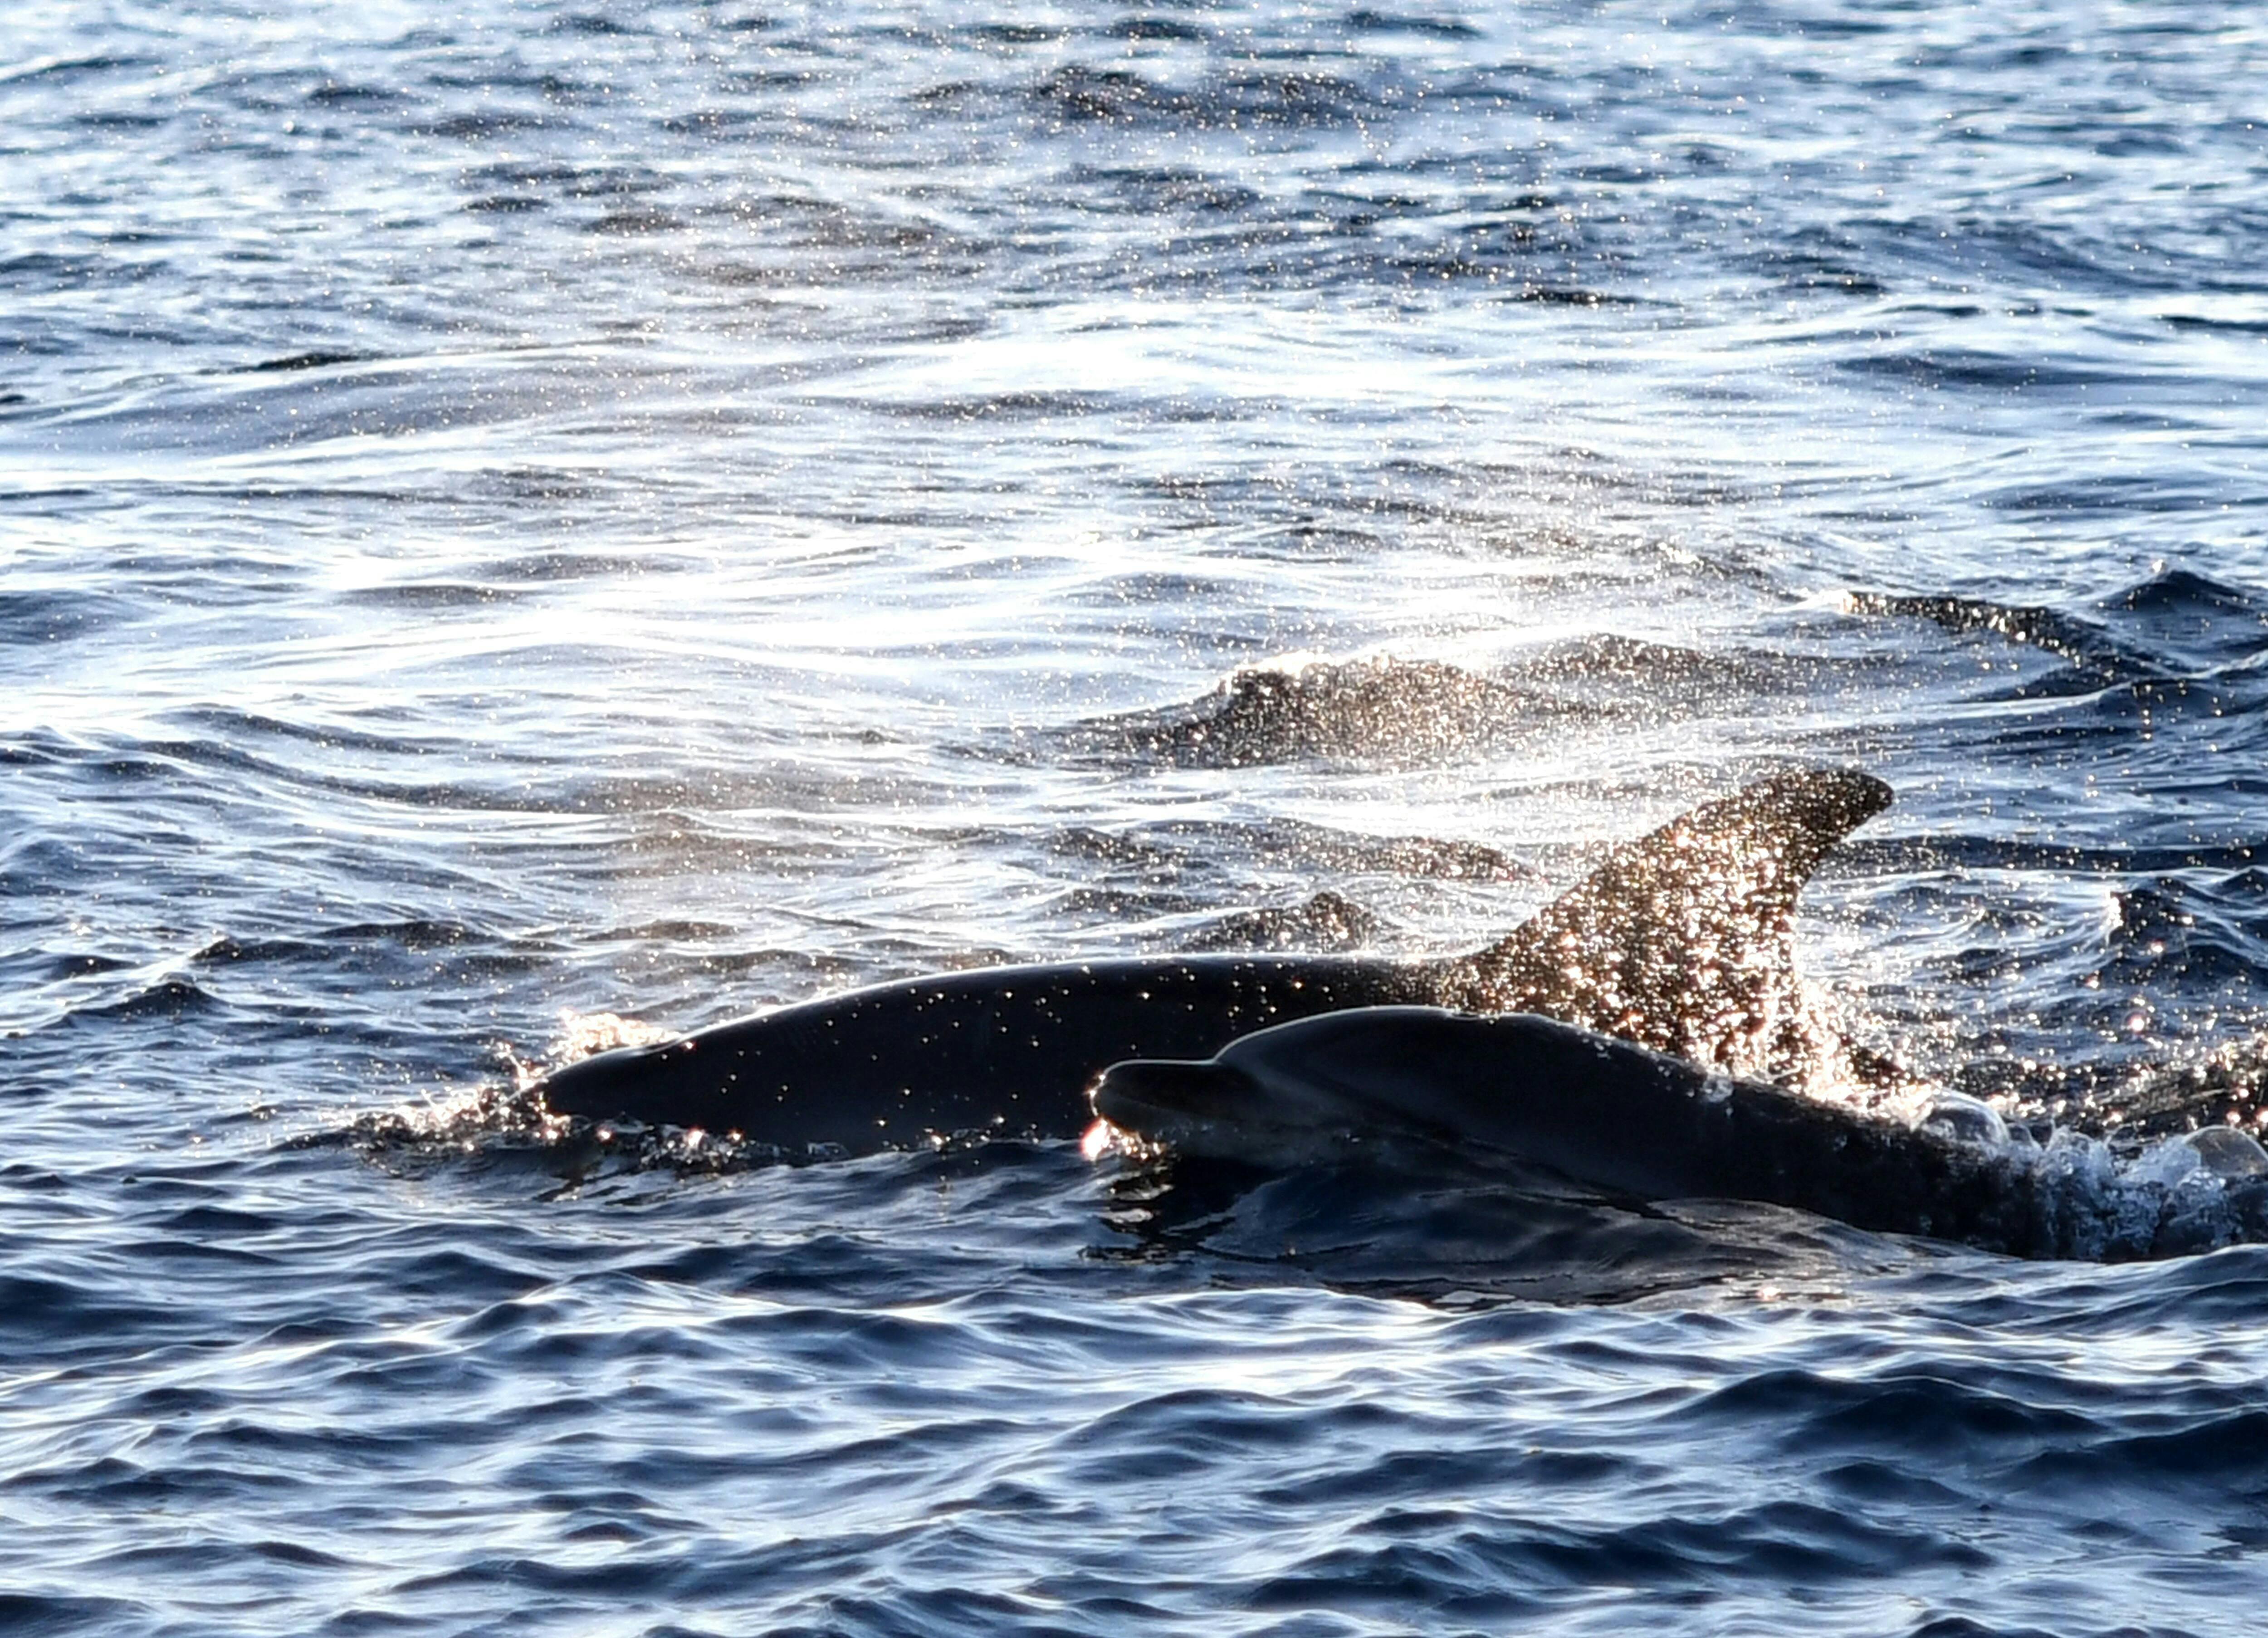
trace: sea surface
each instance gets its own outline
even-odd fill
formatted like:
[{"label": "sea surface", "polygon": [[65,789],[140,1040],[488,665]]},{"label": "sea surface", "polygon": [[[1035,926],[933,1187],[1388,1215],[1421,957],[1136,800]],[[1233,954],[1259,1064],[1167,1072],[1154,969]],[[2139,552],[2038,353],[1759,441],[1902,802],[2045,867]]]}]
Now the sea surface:
[{"label": "sea surface", "polygon": [[2268,20],[2242,0],[1949,4],[1401,0],[215,4],[20,0],[0,29],[0,1629],[35,1634],[2250,1634],[2268,1600],[2268,1246],[2152,1258],[2146,1231],[2029,1262],[1726,1202],[1559,1219],[1498,1188],[1310,1169],[1227,1188],[1060,1141],[975,1143],[807,1165],[759,1164],[702,1136],[560,1131],[519,1089],[527,1068],[607,1043],[946,966],[1233,945],[1445,954],[1489,942],[1624,840],[1776,767],[1856,765],[1897,792],[1805,897],[1801,963],[1853,1038],[2095,1148],[2111,1213],[2191,1213],[2208,1247],[2239,1236],[2153,1143],[2196,1124],[2255,1123],[2268,1056]]}]

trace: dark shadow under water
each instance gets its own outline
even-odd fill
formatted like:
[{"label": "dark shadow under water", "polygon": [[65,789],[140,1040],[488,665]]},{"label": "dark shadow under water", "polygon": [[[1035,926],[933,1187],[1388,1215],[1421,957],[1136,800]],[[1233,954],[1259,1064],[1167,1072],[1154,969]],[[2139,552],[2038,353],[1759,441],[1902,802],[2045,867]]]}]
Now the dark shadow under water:
[{"label": "dark shadow under water", "polygon": [[1513,1299],[1564,1304],[1624,1303],[1713,1289],[1837,1292],[1856,1278],[1905,1265],[1920,1246],[1774,1206],[1737,1201],[1646,1202],[1604,1198],[1538,1172],[1513,1177],[1432,1156],[1428,1164],[1367,1161],[1270,1170],[1232,1162],[1167,1156],[1132,1164],[1111,1180],[1104,1220],[1130,1243],[1096,1252],[1101,1258],[1186,1262],[1225,1285],[1308,1280],[1336,1289],[1456,1307]]}]

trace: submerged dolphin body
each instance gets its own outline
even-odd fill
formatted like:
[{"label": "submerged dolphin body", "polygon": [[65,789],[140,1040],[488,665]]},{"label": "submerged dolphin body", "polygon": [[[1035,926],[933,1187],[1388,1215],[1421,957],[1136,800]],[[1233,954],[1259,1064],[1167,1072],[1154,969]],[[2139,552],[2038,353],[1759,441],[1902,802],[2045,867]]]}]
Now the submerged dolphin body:
[{"label": "submerged dolphin body", "polygon": [[1086,1090],[1104,1067],[1124,1059],[1200,1059],[1257,1029],[1341,1009],[1401,1005],[1543,1014],[1705,1062],[1794,1066],[1815,1058],[1822,1044],[1808,1037],[1793,975],[1790,919],[1796,896],[1830,847],[1891,801],[1882,782],[1852,770],[1810,770],[1775,775],[1697,808],[1612,854],[1589,877],[1494,946],[1468,956],[1408,963],[1359,957],[1244,956],[1170,956],[998,968],[909,979],[780,1008],[660,1044],[600,1053],[553,1072],[538,1088],[553,1112],[727,1131],[794,1155],[816,1145],[855,1153],[916,1144],[934,1134],[973,1132],[1075,1137],[1092,1121]]}]

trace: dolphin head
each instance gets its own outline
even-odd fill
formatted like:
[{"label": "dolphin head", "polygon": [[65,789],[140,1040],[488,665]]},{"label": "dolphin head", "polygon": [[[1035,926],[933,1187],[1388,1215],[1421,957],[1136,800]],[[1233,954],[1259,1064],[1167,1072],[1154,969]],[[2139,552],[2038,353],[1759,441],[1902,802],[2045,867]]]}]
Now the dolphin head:
[{"label": "dolphin head", "polygon": [[[1112,1128],[1186,1155],[1292,1167],[1434,1136],[1441,1125],[1438,1103],[1460,1099],[1462,1053],[1441,1037],[1441,1026],[1454,1016],[1436,1007],[1392,1007],[1337,1011],[1239,1037],[1210,1061],[1129,1060],[1107,1069],[1089,1094],[1094,1113]],[[1432,1059],[1447,1077],[1410,1071]]]},{"label": "dolphin head", "polygon": [[1095,1115],[1116,1131],[1193,1156],[1290,1166],[1329,1156],[1346,1147],[1357,1112],[1325,1097],[1287,1096],[1285,1088],[1219,1059],[1205,1061],[1130,1060],[1108,1068],[1089,1092]]},{"label": "dolphin head", "polygon": [[1094,1113],[1111,1128],[1179,1153],[1280,1168],[1357,1159],[1381,1164],[1469,1162],[1657,1199],[1678,1195],[1690,1169],[1677,1153],[1684,1135],[1723,1124],[1694,1112],[1720,1103],[1734,1085],[1695,1066],[1580,1028],[1532,1015],[1476,1016],[1438,1008],[1403,1006],[1345,1009],[1275,1026],[1236,1039],[1206,1062],[1133,1060],[1111,1066],[1090,1091]]}]

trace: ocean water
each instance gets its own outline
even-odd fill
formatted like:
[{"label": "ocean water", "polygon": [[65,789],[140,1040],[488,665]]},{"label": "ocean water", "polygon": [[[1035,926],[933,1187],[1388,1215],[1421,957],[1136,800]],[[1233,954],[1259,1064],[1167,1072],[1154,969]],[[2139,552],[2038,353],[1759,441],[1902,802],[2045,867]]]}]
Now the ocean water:
[{"label": "ocean water", "polygon": [[28,1633],[2176,1634],[2255,1632],[2268,1574],[2268,1246],[2152,1258],[2149,1229],[2028,1262],[1729,1203],[1566,1214],[1469,1178],[1215,1177],[1021,1141],[784,1168],[681,1135],[633,1146],[535,1120],[516,1075],[598,1043],[950,965],[1235,944],[1439,953],[1476,947],[1545,902],[1610,843],[1790,763],[1863,766],[1898,793],[1806,896],[1803,968],[1852,1034],[2009,1113],[2100,1139],[2110,1206],[2239,1236],[2149,1145],[2193,1125],[2255,1125],[2268,1046],[2268,26],[2243,4],[27,4],[0,20],[0,1626]]}]

